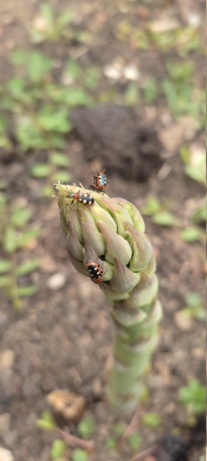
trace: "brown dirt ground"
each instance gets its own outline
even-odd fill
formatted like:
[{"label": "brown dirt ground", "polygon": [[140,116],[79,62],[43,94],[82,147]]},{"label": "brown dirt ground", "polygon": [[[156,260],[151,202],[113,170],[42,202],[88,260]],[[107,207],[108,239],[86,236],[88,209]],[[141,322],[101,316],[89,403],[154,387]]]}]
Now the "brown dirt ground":
[{"label": "brown dirt ground", "polygon": [[[105,375],[105,364],[110,350],[111,336],[109,310],[101,290],[74,270],[67,258],[66,243],[60,228],[56,201],[43,199],[38,196],[38,184],[28,176],[29,158],[25,157],[24,162],[15,156],[8,164],[2,161],[2,177],[6,175],[10,188],[10,197],[23,203],[31,208],[34,224],[41,227],[40,237],[32,249],[27,252],[41,259],[41,268],[31,277],[40,289],[37,295],[25,300],[23,313],[19,314],[13,310],[8,300],[1,296],[0,321],[0,355],[7,350],[13,351],[13,360],[9,369],[1,367],[0,386],[0,444],[13,452],[15,461],[49,461],[50,442],[55,439],[56,435],[43,432],[36,427],[36,420],[47,407],[46,394],[57,388],[68,389],[86,397],[87,403],[86,413],[94,416],[97,425],[93,436],[96,448],[90,459],[94,461],[128,460],[130,455],[126,448],[120,453],[109,451],[105,442],[111,431],[111,423],[119,420],[110,413],[103,401],[103,390]],[[151,369],[145,380],[149,393],[149,399],[142,410],[157,412],[162,420],[162,427],[154,429],[140,427],[144,450],[154,444],[160,437],[174,429],[185,425],[186,414],[178,402],[178,389],[187,383],[188,379],[196,377],[204,383],[205,337],[204,324],[194,319],[188,329],[184,330],[176,323],[176,313],[183,307],[185,295],[190,291],[200,292],[204,299],[204,250],[201,244],[187,244],[181,240],[178,230],[154,225],[150,219],[146,218],[146,228],[155,248],[160,284],[160,298],[163,306],[164,314],[160,330],[160,344],[154,356]],[[184,175],[178,153],[178,147],[171,151],[164,145],[163,167],[149,172],[148,181],[141,182],[124,174],[126,166],[118,174],[102,154],[91,161],[97,165],[106,168],[109,181],[108,195],[125,197],[139,207],[143,204],[147,196],[153,195],[161,199],[170,198],[174,214],[184,222],[193,206],[203,195],[202,188]],[[121,51],[121,45],[111,35],[113,24],[118,15],[115,5],[108,2],[95,2],[91,0],[86,4],[81,2],[71,2],[71,6],[81,9],[81,16],[89,28],[93,27],[98,37],[97,43],[92,43],[90,60],[101,66]],[[39,2],[34,1],[30,3],[20,0],[16,9],[16,2],[1,0],[0,9],[1,16],[0,31],[2,39],[0,51],[2,60],[1,77],[3,81],[10,71],[8,56],[15,43],[19,46],[29,46],[26,41],[27,27],[38,8]],[[203,12],[203,2],[181,2],[160,0],[152,4],[147,2],[140,5],[135,2],[127,3],[128,10],[126,15],[132,16],[136,13],[140,20],[159,17],[160,7],[164,6],[183,22],[192,8]],[[67,149],[71,164],[71,174],[74,182],[82,181],[86,183],[92,171],[83,142],[74,133],[69,137]],[[132,50],[129,58],[137,60],[149,76],[154,69],[162,74],[163,55],[154,50],[148,52],[149,60],[145,59],[143,51],[136,57],[137,51]],[[143,108],[142,119],[155,127],[158,135],[164,130],[164,111],[161,107]],[[55,273],[63,274],[65,278],[64,286],[60,290],[52,291],[48,286],[48,279]],[[197,461],[203,452],[201,446],[191,451],[189,461]],[[1,428],[1,415],[10,414],[10,424],[5,428]],[[203,143],[204,134],[196,132],[190,142]],[[120,164],[118,154],[113,150],[113,164]],[[129,52],[123,44],[123,55]],[[60,10],[69,2],[62,2]],[[58,1],[51,1],[57,8]],[[184,134],[180,143],[186,140]],[[96,18],[100,23],[96,27]]]}]

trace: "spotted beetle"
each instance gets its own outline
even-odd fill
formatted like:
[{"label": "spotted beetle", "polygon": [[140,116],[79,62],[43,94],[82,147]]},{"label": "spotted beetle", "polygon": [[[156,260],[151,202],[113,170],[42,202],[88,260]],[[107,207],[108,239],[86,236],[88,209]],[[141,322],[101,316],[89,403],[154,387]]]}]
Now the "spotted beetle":
[{"label": "spotted beetle", "polygon": [[93,185],[90,185],[89,188],[98,192],[103,192],[105,189],[108,183],[105,173],[105,170],[101,170],[103,171],[97,171],[97,175],[94,175],[93,178]]},{"label": "spotted beetle", "polygon": [[94,283],[100,284],[104,281],[102,279],[103,271],[104,270],[100,269],[100,265],[95,263],[94,261],[88,261],[86,268],[89,273],[89,275],[91,279]]},{"label": "spotted beetle", "polygon": [[93,205],[94,201],[93,197],[91,197],[91,195],[87,193],[80,193],[80,189],[79,191],[74,193],[75,192],[70,191],[68,192],[67,197],[72,199],[71,203],[73,203],[75,199],[76,200],[79,202],[89,206]]}]

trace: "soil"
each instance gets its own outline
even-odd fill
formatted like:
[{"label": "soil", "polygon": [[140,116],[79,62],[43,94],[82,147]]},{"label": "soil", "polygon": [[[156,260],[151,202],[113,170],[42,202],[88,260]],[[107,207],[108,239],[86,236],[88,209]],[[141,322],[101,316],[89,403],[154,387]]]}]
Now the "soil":
[{"label": "soil", "polygon": [[[119,453],[107,448],[106,441],[111,435],[112,424],[116,422],[129,423],[129,418],[122,420],[113,415],[104,402],[105,365],[110,351],[111,339],[109,308],[100,289],[87,278],[77,273],[68,260],[65,240],[59,225],[59,215],[56,200],[43,199],[39,193],[39,182],[30,177],[28,171],[32,154],[24,157],[10,154],[8,162],[7,156],[2,157],[1,165],[2,177],[7,177],[9,199],[30,208],[32,215],[31,223],[41,227],[41,234],[31,247],[23,251],[25,259],[31,255],[41,259],[41,268],[29,277],[39,288],[38,294],[24,300],[24,309],[19,313],[12,308],[8,299],[1,294],[0,315],[0,445],[12,451],[15,461],[48,461],[51,442],[57,438],[57,434],[40,430],[35,423],[47,407],[47,395],[55,389],[67,389],[86,398],[85,414],[93,415],[96,425],[92,437],[95,442],[95,450],[90,456],[90,461],[128,461],[131,455],[127,443]],[[105,168],[109,183],[107,192],[110,196],[127,198],[140,208],[149,196],[170,200],[172,213],[183,223],[188,222],[191,211],[204,195],[203,187],[184,174],[182,162],[179,155],[179,147],[185,143],[195,146],[204,146],[204,132],[194,129],[189,136],[181,122],[172,119],[162,101],[156,106],[140,106],[134,110],[123,107],[102,105],[93,109],[79,108],[73,114],[74,131],[68,135],[67,150],[70,161],[71,182],[87,184],[88,178],[93,176],[93,164],[98,168]],[[156,445],[153,453],[158,461],[198,461],[204,451],[204,436],[193,438],[192,431],[186,427],[187,413],[178,400],[178,390],[194,377],[204,383],[205,339],[204,323],[193,318],[188,325],[178,321],[177,314],[185,304],[185,297],[188,292],[195,291],[205,296],[204,249],[201,243],[186,243],[180,238],[179,228],[158,226],[146,217],[146,230],[154,245],[160,286],[159,297],[162,303],[164,315],[160,328],[160,342],[145,380],[149,398],[141,407],[140,415],[147,411],[158,413],[163,424],[157,428],[149,428],[140,422],[139,429],[142,438],[141,451]],[[185,24],[192,11],[203,17],[204,2],[159,0],[154,2],[122,2],[118,8],[114,2],[89,0],[85,3],[70,1],[70,7],[80,12],[80,20],[97,38],[89,47],[85,59],[101,68],[121,54],[127,63],[136,62],[145,76],[163,75],[165,54],[156,49],[152,49],[140,52],[116,40],[112,29],[123,14],[125,20],[137,16],[139,22],[159,19],[162,12]],[[17,9],[14,0],[0,0],[0,29],[1,39],[0,54],[2,63],[0,77],[3,82],[10,74],[9,55],[14,46],[30,47],[27,30],[40,5],[39,1],[27,2],[20,0]],[[178,435],[182,451],[173,454],[171,438],[174,430]],[[69,6],[67,1],[59,2],[54,0],[49,2],[58,12]],[[58,288],[51,281],[54,274],[62,276],[62,285]],[[67,52],[64,44],[57,49],[60,56]],[[192,53],[192,61],[203,62],[203,58]],[[77,435],[76,422],[70,424],[71,433]],[[203,434],[204,420],[199,426],[198,434]],[[204,82],[199,75],[198,80],[200,86]],[[53,52],[52,45],[48,45],[49,53]],[[120,137],[117,135],[121,124]]]}]

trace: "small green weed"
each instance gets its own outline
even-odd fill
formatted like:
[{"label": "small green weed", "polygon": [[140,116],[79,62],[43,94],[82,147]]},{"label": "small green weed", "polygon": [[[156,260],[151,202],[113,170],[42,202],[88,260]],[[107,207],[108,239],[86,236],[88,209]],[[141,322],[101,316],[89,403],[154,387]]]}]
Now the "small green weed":
[{"label": "small green weed", "polygon": [[40,7],[39,14],[35,19],[33,23],[33,27],[31,29],[31,38],[34,43],[38,44],[48,40],[52,42],[58,42],[62,39],[69,39],[73,38],[74,34],[73,30],[72,25],[75,15],[72,10],[67,10],[62,13],[58,15],[53,10],[49,3],[43,3]]},{"label": "small green weed", "polygon": [[75,12],[71,9],[66,10],[59,14],[54,10],[49,3],[43,3],[40,7],[39,13],[34,20],[30,31],[31,41],[36,44],[40,44],[46,41],[54,43],[65,42],[88,43],[91,39],[91,35],[89,31],[77,25],[76,16]]},{"label": "small green weed", "polygon": [[157,81],[154,77],[149,77],[145,82],[143,88],[143,97],[144,101],[148,104],[152,103],[156,100],[159,95],[160,91],[160,89],[159,85]]},{"label": "small green weed", "polygon": [[37,426],[41,429],[49,431],[51,431],[57,428],[57,426],[53,416],[52,413],[46,410],[45,412],[44,410],[40,418],[40,419],[37,420]]},{"label": "small green weed", "polygon": [[142,420],[143,420],[144,425],[151,427],[159,427],[161,425],[161,421],[160,416],[156,413],[150,412],[146,412],[143,416]]},{"label": "small green weed", "polygon": [[106,442],[106,446],[109,448],[113,449],[117,448],[119,441],[120,437],[124,434],[125,428],[126,427],[122,424],[118,423],[117,424],[113,424],[111,428],[111,436],[107,438]]},{"label": "small green weed", "polygon": [[88,453],[84,450],[77,448],[73,450],[71,459],[73,460],[71,461],[89,461],[89,457]]},{"label": "small green weed", "polygon": [[25,207],[14,204],[9,204],[6,195],[2,194],[0,197],[0,244],[2,251],[2,257],[0,263],[0,286],[4,294],[11,300],[12,304],[15,309],[22,309],[22,303],[21,298],[31,296],[37,292],[37,287],[34,285],[26,284],[26,280],[31,273],[38,269],[40,263],[38,259],[34,258],[27,260],[19,261],[19,251],[27,247],[31,241],[37,238],[39,231],[38,227],[28,228],[28,223],[30,216],[30,211]]},{"label": "small green weed", "polygon": [[162,83],[162,90],[166,98],[169,107],[172,113],[175,118],[187,114],[196,117],[200,116],[203,112],[203,95],[201,90],[196,89],[193,83],[193,76],[195,72],[193,64],[189,62],[171,61],[167,63],[168,77],[165,78]]},{"label": "small green weed", "polygon": [[180,237],[181,235],[182,240],[188,243],[198,242],[205,243],[205,233],[201,228],[197,226],[189,225],[180,232]]},{"label": "small green weed", "polygon": [[129,43],[132,48],[146,50],[152,47],[156,47],[163,52],[176,49],[177,53],[182,57],[191,51],[196,50],[201,53],[205,53],[201,36],[198,28],[191,25],[184,27],[179,26],[167,30],[159,31],[155,31],[154,23],[146,23],[142,28],[138,28],[126,20],[121,20],[116,27],[115,32],[116,38],[120,41]]},{"label": "small green weed", "polygon": [[169,207],[169,203],[167,201],[162,203],[155,197],[148,197],[148,198],[145,203],[141,208],[141,212],[145,215],[150,216],[152,216],[152,221],[157,224],[160,225],[167,226],[171,226],[175,224],[175,220],[174,216],[166,209]]},{"label": "small green weed", "polygon": [[84,418],[80,421],[80,422],[78,426],[78,431],[80,435],[84,438],[88,438],[93,432],[94,431],[95,423],[94,419],[92,416],[88,416]]},{"label": "small green weed", "polygon": [[206,200],[205,197],[202,201],[202,203],[198,205],[194,213],[193,214],[192,218],[194,223],[197,224],[204,224],[205,226],[206,220]]},{"label": "small green weed", "polygon": [[128,442],[131,452],[134,453],[139,449],[141,442],[141,438],[138,432],[131,434],[129,438],[128,437]]},{"label": "small green weed", "polygon": [[198,50],[199,52],[204,53],[204,49],[200,34],[198,28],[193,26],[181,27],[179,26],[172,29],[160,32],[153,30],[153,22],[151,26],[150,23],[147,27],[150,44],[157,46],[161,51],[167,51],[171,49],[176,49],[179,55],[183,57],[189,52],[194,50]]},{"label": "small green weed", "polygon": [[205,310],[203,304],[202,298],[200,294],[196,292],[189,292],[186,296],[185,300],[186,304],[183,308],[183,312],[187,315],[193,317],[194,317],[200,320],[205,320]]},{"label": "small green weed", "polygon": [[106,446],[111,449],[115,449],[116,448],[118,443],[116,439],[112,437],[108,437],[106,441]]},{"label": "small green weed", "polygon": [[180,388],[179,393],[179,399],[181,403],[185,406],[190,414],[194,414],[201,413],[205,412],[206,406],[206,386],[202,385],[197,379],[191,379],[188,384],[187,386]]},{"label": "small green weed", "polygon": [[203,185],[207,184],[206,183],[206,156],[204,150],[202,151],[197,149],[196,151],[192,150],[186,146],[182,146],[180,149],[180,156],[183,162],[184,166],[184,171],[186,175],[190,177],[190,178]]},{"label": "small green weed", "polygon": [[50,451],[50,456],[52,460],[57,460],[63,456],[65,452],[67,447],[64,441],[60,439],[56,439],[52,444]]},{"label": "small green weed", "polygon": [[140,98],[140,95],[137,83],[132,82],[128,84],[125,92],[124,99],[125,104],[129,105],[133,105],[137,104]]},{"label": "small green weed", "polygon": [[0,109],[3,115],[0,124],[0,146],[9,151],[13,148],[8,133],[12,124],[13,136],[18,144],[17,149],[20,155],[25,154],[29,155],[34,154],[35,162],[31,165],[30,175],[38,179],[44,179],[44,185],[42,191],[43,196],[51,195],[53,191],[49,185],[59,181],[68,183],[71,177],[66,169],[70,164],[65,150],[66,142],[66,134],[70,132],[72,128],[70,117],[72,108],[80,104],[93,105],[93,92],[99,82],[100,72],[96,67],[92,66],[83,71],[78,62],[70,58],[63,65],[59,75],[60,82],[56,81],[53,74],[54,68],[54,61],[44,54],[36,50],[29,53],[21,49],[16,49],[11,56],[12,63],[15,68],[14,73],[15,77],[10,78],[5,87],[0,87]]}]

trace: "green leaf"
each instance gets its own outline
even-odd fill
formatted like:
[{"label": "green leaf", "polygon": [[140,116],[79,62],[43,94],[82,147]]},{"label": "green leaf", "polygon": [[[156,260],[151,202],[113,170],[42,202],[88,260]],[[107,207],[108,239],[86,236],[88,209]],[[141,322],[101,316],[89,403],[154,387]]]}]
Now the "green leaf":
[{"label": "green leaf", "polygon": [[30,286],[25,286],[17,287],[17,293],[18,297],[28,297],[33,295],[37,293],[38,289],[36,286],[32,285]]},{"label": "green leaf", "polygon": [[1,211],[5,209],[5,205],[7,202],[7,197],[5,193],[1,193],[0,196],[0,211],[3,212]]},{"label": "green leaf", "polygon": [[77,448],[78,449],[74,449],[72,453],[72,461],[89,461],[89,456],[87,452],[81,449]]},{"label": "green leaf", "polygon": [[40,261],[38,259],[34,259],[30,261],[28,261],[24,263],[19,266],[18,265],[17,274],[20,276],[26,275],[36,270],[40,265]]},{"label": "green leaf", "polygon": [[9,260],[1,259],[0,262],[0,273],[4,273],[9,271],[11,269],[12,265],[10,261]]},{"label": "green leaf", "polygon": [[75,106],[80,105],[91,105],[92,101],[91,97],[86,93],[86,91],[80,88],[75,88],[77,89],[73,89],[73,91],[68,91],[66,96],[65,99],[65,104],[67,104],[68,105],[70,109]]},{"label": "green leaf", "polygon": [[137,83],[132,82],[127,85],[127,89],[126,90],[124,100],[125,98],[125,103],[129,105],[133,105],[137,103],[139,99],[139,92]]},{"label": "green leaf", "polygon": [[52,7],[51,7],[49,3],[43,3],[40,8],[40,13],[47,23],[48,27],[53,27],[54,16]]},{"label": "green leaf", "polygon": [[8,90],[12,97],[18,100],[23,102],[28,100],[28,96],[25,90],[25,83],[23,79],[19,77],[14,77],[8,81],[7,86]]},{"label": "green leaf", "polygon": [[205,310],[204,308],[197,306],[199,307],[186,307],[182,309],[182,312],[188,316],[196,318],[201,321],[206,319],[206,315]]},{"label": "green leaf", "polygon": [[151,103],[155,101],[157,99],[158,95],[158,85],[156,79],[153,77],[151,77],[147,79],[144,85],[143,91],[144,95],[144,99],[146,103]]},{"label": "green leaf", "polygon": [[196,181],[201,184],[205,184],[205,167],[202,165],[194,166],[196,165],[187,164],[189,165],[186,165],[184,170],[187,175],[192,179]]},{"label": "green leaf", "polygon": [[80,434],[82,437],[87,438],[91,435],[94,429],[95,423],[94,418],[91,416],[89,416],[82,419],[78,426],[78,430]]},{"label": "green leaf", "polygon": [[188,305],[193,307],[198,305],[202,304],[202,298],[200,294],[201,293],[195,292],[189,292],[186,296],[186,302]]},{"label": "green leaf", "polygon": [[[52,198],[50,197],[54,194],[54,190],[53,188],[50,184],[46,184],[41,190],[41,196],[44,197],[48,197]],[[55,180],[54,182],[56,182]]]},{"label": "green leaf", "polygon": [[31,80],[36,83],[40,81],[41,81],[44,76],[52,67],[52,61],[44,55],[36,51],[34,51],[29,57],[29,58],[27,66],[28,73]]},{"label": "green leaf", "polygon": [[161,211],[157,213],[153,216],[153,222],[160,225],[167,226],[173,226],[171,225],[175,224],[175,220],[174,216],[170,213],[166,211]]},{"label": "green leaf", "polygon": [[37,420],[37,424],[39,428],[47,430],[54,430],[57,426],[52,414],[48,411],[44,411],[41,416],[41,418]]},{"label": "green leaf", "polygon": [[27,222],[29,218],[31,215],[29,208],[24,208],[16,207],[14,206],[11,213],[10,218],[10,223],[14,226],[18,228],[20,228],[24,226]]},{"label": "green leaf", "polygon": [[13,282],[12,278],[7,276],[2,276],[1,274],[0,279],[0,286],[1,288],[5,288],[10,287]]},{"label": "green leaf", "polygon": [[18,238],[17,244],[17,248],[19,248],[23,247],[28,244],[28,242],[32,240],[37,237],[38,233],[39,233],[39,229],[37,228],[31,228],[33,229],[29,229],[22,233]]},{"label": "green leaf", "polygon": [[177,108],[178,93],[173,82],[172,82],[168,79],[164,79],[162,85],[164,94],[165,94],[170,109],[176,112]]},{"label": "green leaf", "polygon": [[112,429],[113,433],[120,436],[121,435],[123,434],[125,430],[125,426],[123,424],[117,423],[118,424],[113,424]]},{"label": "green leaf", "polygon": [[42,178],[49,176],[51,173],[51,166],[50,164],[42,163],[38,163],[34,165],[33,165],[30,171],[31,175],[35,177]]},{"label": "green leaf", "polygon": [[190,292],[186,295],[185,299],[186,301],[186,305],[182,310],[185,314],[189,316],[194,317],[200,320],[205,320],[205,310],[203,306],[203,303],[202,298],[200,294],[196,292]]},{"label": "green leaf", "polygon": [[183,162],[183,163],[188,164],[190,162],[191,156],[190,150],[188,146],[183,145],[182,147],[181,145],[180,152],[180,156]]},{"label": "green leaf", "polygon": [[148,197],[145,203],[141,208],[141,212],[145,215],[150,215],[148,216],[154,215],[160,211],[162,207],[160,202],[157,198],[153,197]]},{"label": "green leaf", "polygon": [[71,177],[71,175],[66,171],[57,171],[54,176],[54,181],[55,183],[59,181],[62,183],[68,183],[70,181]]},{"label": "green leaf", "polygon": [[65,75],[71,76],[74,79],[76,79],[80,77],[82,73],[82,70],[80,66],[77,61],[78,60],[69,59],[67,63],[66,64],[65,71]]},{"label": "green leaf", "polygon": [[130,448],[131,448],[132,452],[136,452],[137,451],[139,447],[141,442],[141,438],[139,434],[137,433],[135,433],[131,435],[128,440]]},{"label": "green leaf", "polygon": [[111,437],[107,438],[106,443],[106,445],[107,447],[112,449],[117,447],[117,442],[114,438]]},{"label": "green leaf", "polygon": [[91,89],[95,89],[97,87],[99,78],[100,78],[100,72],[98,68],[94,67],[90,67],[87,71],[84,80],[84,84],[87,88]]},{"label": "green leaf", "polygon": [[147,426],[153,427],[157,427],[161,425],[161,421],[160,416],[156,413],[150,412],[143,414],[143,423]]},{"label": "green leaf", "polygon": [[204,203],[203,205],[199,206],[193,215],[193,221],[197,224],[201,223],[205,223],[206,221],[206,204]]},{"label": "green leaf", "polygon": [[186,242],[191,242],[200,241],[201,237],[201,230],[197,227],[193,226],[189,226],[181,231],[181,238]]},{"label": "green leaf", "polygon": [[45,35],[45,31],[43,32],[38,32],[37,30],[33,29],[31,32],[31,39],[33,43],[38,44],[39,44],[45,41],[46,37]]},{"label": "green leaf", "polygon": [[24,49],[15,49],[11,56],[11,62],[15,65],[20,66],[26,64],[26,63],[28,59],[28,55]]},{"label": "green leaf", "polygon": [[172,79],[178,82],[185,82],[190,80],[193,75],[194,71],[194,63],[185,61],[182,62],[178,61],[179,62],[173,61],[168,61],[167,64],[167,68],[170,75]]},{"label": "green leaf", "polygon": [[59,439],[56,439],[53,443],[50,450],[50,455],[52,459],[57,459],[64,455],[66,448],[67,447],[64,441]]},{"label": "green leaf", "polygon": [[205,412],[206,404],[206,386],[201,384],[197,379],[191,379],[187,386],[180,388],[179,393],[179,398],[180,402],[188,408],[190,412],[195,413],[200,413]]},{"label": "green leaf", "polygon": [[47,147],[47,141],[45,137],[38,126],[37,127],[37,122],[29,115],[22,115],[22,116],[18,118],[16,126],[16,136],[20,145],[22,150],[26,151],[28,149],[39,148],[43,148]]},{"label": "green leaf", "polygon": [[65,154],[58,152],[52,152],[51,155],[51,159],[53,163],[57,166],[62,167],[67,167],[69,164],[69,159]]},{"label": "green leaf", "polygon": [[75,16],[74,12],[70,10],[68,11],[66,11],[60,15],[57,19],[57,26],[60,31],[64,29],[66,25],[72,22]]},{"label": "green leaf", "polygon": [[140,397],[140,402],[142,403],[146,403],[149,399],[149,390],[147,386],[143,384],[142,383]]},{"label": "green leaf", "polygon": [[16,231],[12,228],[8,228],[5,233],[3,242],[3,246],[6,252],[11,253],[15,251],[18,247],[17,238],[18,240],[18,235]]},{"label": "green leaf", "polygon": [[44,106],[40,112],[38,116],[38,122],[44,130],[49,131],[56,131],[61,133],[65,133],[69,131],[70,129],[68,110],[66,107],[59,108],[58,112],[56,109],[55,109],[49,106]]}]

